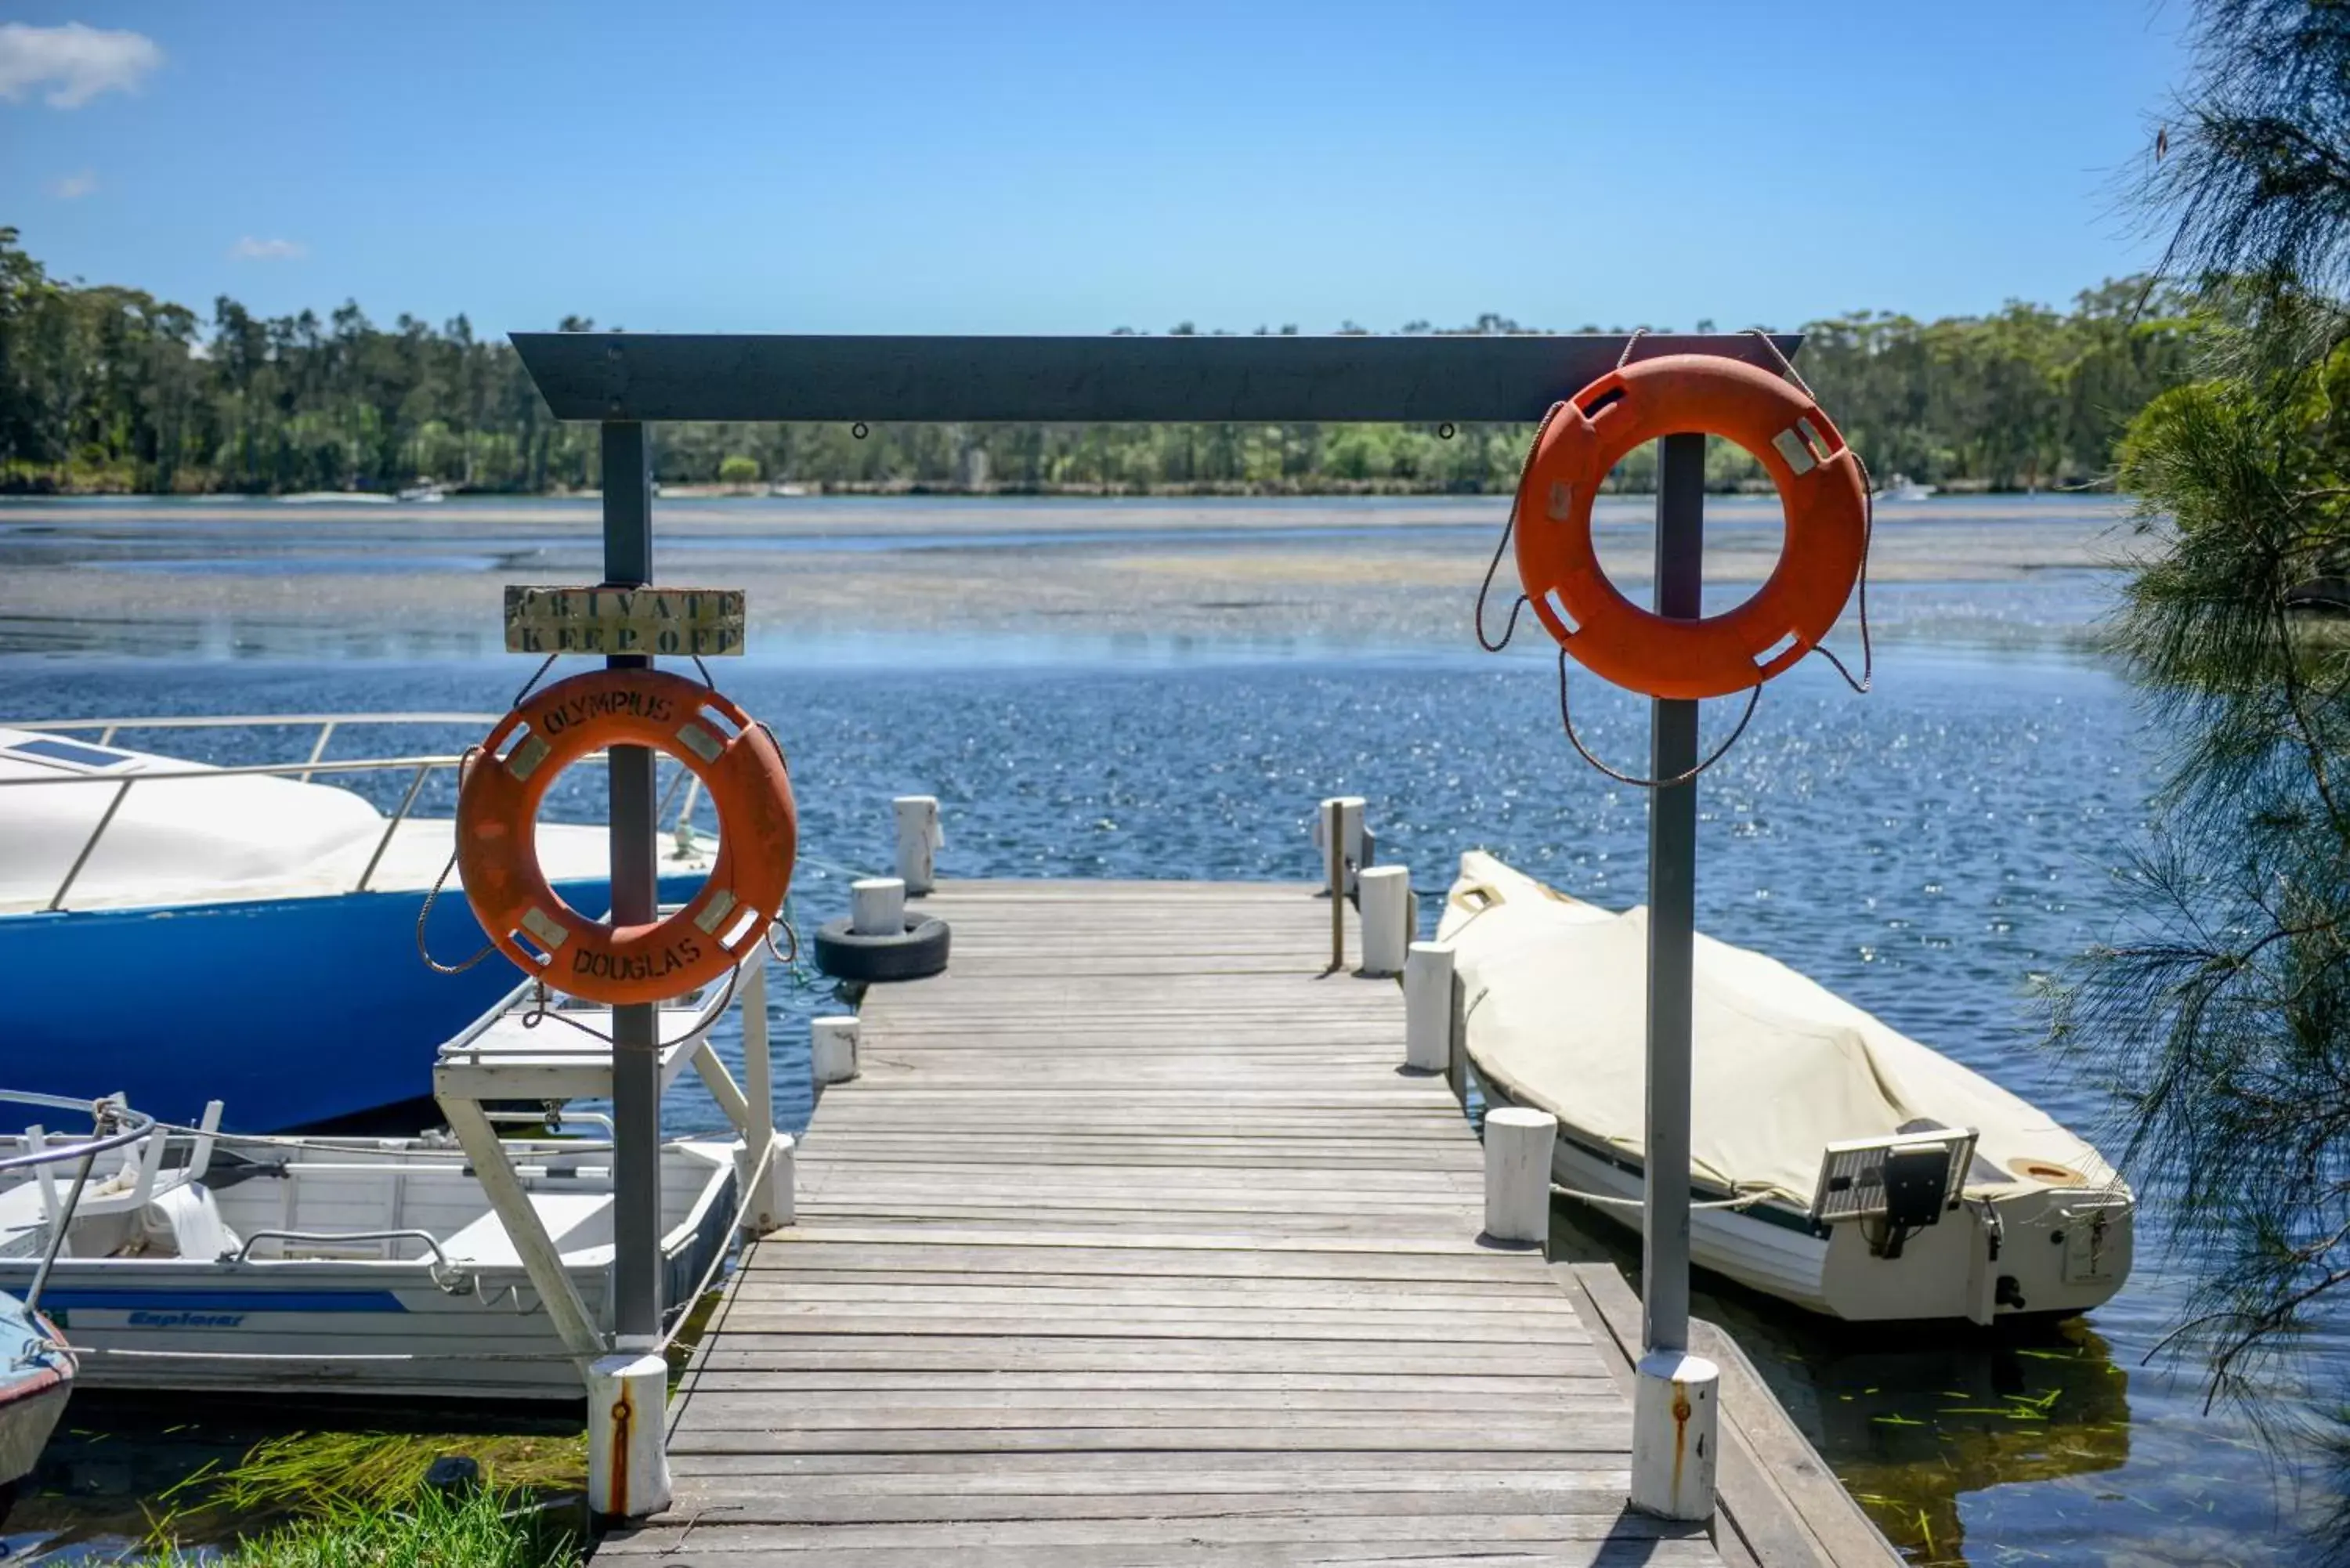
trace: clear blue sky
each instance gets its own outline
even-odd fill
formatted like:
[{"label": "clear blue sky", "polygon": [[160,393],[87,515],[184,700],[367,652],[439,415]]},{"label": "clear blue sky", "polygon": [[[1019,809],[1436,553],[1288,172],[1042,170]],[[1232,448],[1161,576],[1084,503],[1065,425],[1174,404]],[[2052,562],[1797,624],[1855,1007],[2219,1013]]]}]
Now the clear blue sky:
[{"label": "clear blue sky", "polygon": [[1808,4],[1254,4],[660,5],[104,3],[1,5],[0,215],[58,274],[139,286],[208,312],[222,292],[270,314],[358,299],[376,320],[468,313],[482,331],[547,327],[567,312],[638,330],[1086,332],[1133,327],[1457,324],[1490,309],[1534,325],[1785,325],[1862,306],[1935,315],[1988,310],[2012,296],[2054,302],[2150,259],[2113,195],[2180,72],[2185,0],[1821,0]]}]

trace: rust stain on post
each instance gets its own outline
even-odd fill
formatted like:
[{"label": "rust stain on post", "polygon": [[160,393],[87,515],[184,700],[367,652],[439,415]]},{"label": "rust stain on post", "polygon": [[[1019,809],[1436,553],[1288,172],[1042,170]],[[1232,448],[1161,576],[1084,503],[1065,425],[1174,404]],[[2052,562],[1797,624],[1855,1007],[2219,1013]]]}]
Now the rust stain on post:
[{"label": "rust stain on post", "polygon": [[631,1514],[628,1505],[629,1488],[629,1445],[634,1418],[633,1400],[629,1382],[624,1378],[619,1385],[618,1398],[610,1413],[611,1443],[609,1512],[615,1517],[625,1518]]},{"label": "rust stain on post", "polygon": [[1672,1412],[1675,1423],[1675,1454],[1673,1465],[1671,1495],[1678,1501],[1682,1490],[1682,1478],[1688,1431],[1688,1423],[1692,1412],[1685,1384],[1677,1379],[1674,1383]]}]

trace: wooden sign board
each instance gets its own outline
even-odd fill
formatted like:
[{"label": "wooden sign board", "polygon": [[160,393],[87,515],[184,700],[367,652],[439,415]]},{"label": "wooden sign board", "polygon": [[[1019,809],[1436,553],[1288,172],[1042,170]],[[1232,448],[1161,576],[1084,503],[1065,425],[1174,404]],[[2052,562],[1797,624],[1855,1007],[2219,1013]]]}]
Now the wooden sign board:
[{"label": "wooden sign board", "polygon": [[507,586],[504,594],[505,647],[510,653],[552,654],[716,656],[743,653],[745,596],[742,590],[719,588]]}]

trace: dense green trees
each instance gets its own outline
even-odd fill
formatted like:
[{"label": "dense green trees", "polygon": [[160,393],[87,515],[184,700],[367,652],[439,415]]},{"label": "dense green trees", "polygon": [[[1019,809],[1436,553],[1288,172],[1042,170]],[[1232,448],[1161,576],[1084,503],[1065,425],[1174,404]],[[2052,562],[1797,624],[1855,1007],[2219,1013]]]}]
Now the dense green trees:
[{"label": "dense green trees", "polygon": [[[263,320],[224,296],[208,320],[133,289],[55,280],[0,227],[0,489],[249,492],[397,488],[424,478],[459,488],[525,492],[588,486],[596,471],[593,429],[554,422],[505,343],[480,338],[462,316],[437,331],[409,316],[379,328],[352,303],[322,320],[313,313]],[[2070,313],[2017,304],[1992,317],[1929,322],[1867,312],[1812,325],[1804,371],[1876,470],[1939,483],[2007,489],[2099,483],[2108,472],[2113,439],[2133,413],[2182,374],[2194,328],[2174,298],[2124,281],[2083,295]],[[666,427],[657,448],[665,483],[784,480],[835,485],[1134,491],[1170,487],[1237,491],[1390,490],[1486,492],[1513,484],[1529,431],[1517,425],[1464,425],[1446,439],[1435,426],[880,426],[859,441],[846,426],[705,425]],[[1716,483],[1754,482],[1759,472],[1731,452],[1714,465]],[[1461,331],[1502,334],[1523,329],[1489,315]],[[1641,489],[1650,470],[1636,453],[1618,482]]]},{"label": "dense green trees", "polygon": [[[2217,1392],[2250,1395],[2264,1419],[2293,1407],[2264,1398],[2251,1372],[2350,1321],[2350,13],[2336,0],[2200,0],[2194,9],[2194,74],[2152,159],[2141,194],[2172,234],[2172,268],[2206,285],[2211,317],[2196,379],[2151,401],[2121,448],[2121,482],[2140,499],[2147,543],[2116,628],[2115,645],[2147,695],[2171,763],[2134,867],[2130,917],[2074,971],[2056,1000],[2054,1042],[2116,1090],[2126,1169],[2169,1215],[2177,1264],[2199,1287],[2176,1343],[2204,1356]],[[2350,1542],[2350,1403],[2332,1440],[2344,1459],[2335,1548]]]}]

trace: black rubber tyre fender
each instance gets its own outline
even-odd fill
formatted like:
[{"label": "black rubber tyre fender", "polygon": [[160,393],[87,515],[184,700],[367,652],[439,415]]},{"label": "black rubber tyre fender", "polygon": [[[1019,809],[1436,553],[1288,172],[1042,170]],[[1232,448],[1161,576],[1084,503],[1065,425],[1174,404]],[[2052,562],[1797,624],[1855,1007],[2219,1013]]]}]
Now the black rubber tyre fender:
[{"label": "black rubber tyre fender", "polygon": [[887,982],[920,979],[944,971],[949,959],[950,928],[941,919],[909,913],[903,932],[885,935],[868,935],[853,932],[848,916],[823,923],[815,939],[815,955],[817,967],[826,974],[838,980],[863,982]]}]

